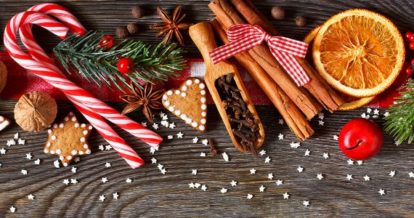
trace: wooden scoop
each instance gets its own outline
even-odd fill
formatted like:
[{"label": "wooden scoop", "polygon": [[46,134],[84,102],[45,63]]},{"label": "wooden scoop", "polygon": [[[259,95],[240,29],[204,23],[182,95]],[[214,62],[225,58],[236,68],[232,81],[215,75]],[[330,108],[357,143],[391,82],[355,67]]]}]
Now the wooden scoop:
[{"label": "wooden scoop", "polygon": [[189,34],[202,55],[206,66],[205,78],[205,82],[219,112],[233,143],[238,150],[242,152],[250,151],[249,148],[241,145],[236,138],[232,130],[230,122],[219,93],[215,85],[215,81],[222,76],[229,74],[233,74],[234,79],[237,86],[243,99],[246,103],[249,111],[253,114],[253,116],[256,121],[259,128],[257,140],[255,144],[256,150],[262,146],[264,142],[265,136],[264,128],[252,102],[246,90],[246,88],[242,80],[236,67],[226,61],[222,61],[214,65],[208,53],[217,47],[211,25],[206,22],[202,22],[189,27]]}]

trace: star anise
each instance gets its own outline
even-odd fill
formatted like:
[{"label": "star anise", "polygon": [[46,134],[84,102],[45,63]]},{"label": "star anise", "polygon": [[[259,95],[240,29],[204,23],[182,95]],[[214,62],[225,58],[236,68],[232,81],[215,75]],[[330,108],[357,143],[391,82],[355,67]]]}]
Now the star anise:
[{"label": "star anise", "polygon": [[155,89],[151,83],[146,83],[143,88],[138,87],[136,84],[132,83],[132,93],[130,94],[123,95],[120,97],[124,102],[128,103],[123,110],[121,114],[127,114],[134,111],[140,109],[142,106],[142,111],[144,115],[151,124],[154,116],[151,110],[159,110],[163,108],[161,101],[161,99],[164,93],[164,89]]},{"label": "star anise", "polygon": [[154,30],[155,29],[159,31],[157,35],[157,37],[164,36],[163,41],[161,41],[165,44],[169,43],[173,37],[175,34],[175,36],[177,40],[180,45],[184,45],[184,40],[180,30],[184,30],[188,29],[191,24],[189,23],[184,23],[182,22],[186,15],[182,12],[182,8],[181,6],[177,6],[174,10],[171,19],[166,12],[166,11],[159,7],[157,7],[157,13],[160,17],[162,19],[163,23],[159,23],[152,26]]}]

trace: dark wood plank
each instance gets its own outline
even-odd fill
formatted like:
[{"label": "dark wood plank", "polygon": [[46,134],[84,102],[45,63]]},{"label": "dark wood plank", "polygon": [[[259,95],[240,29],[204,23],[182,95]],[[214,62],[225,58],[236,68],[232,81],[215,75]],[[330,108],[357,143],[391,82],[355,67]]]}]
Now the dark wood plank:
[{"label": "dark wood plank", "polygon": [[[166,140],[161,150],[154,155],[168,170],[167,175],[161,175],[156,165],[151,164],[132,171],[114,151],[98,151],[98,145],[105,142],[95,134],[90,140],[95,152],[77,163],[78,172],[74,174],[67,168],[53,168],[54,159],[42,153],[46,134],[20,133],[27,141],[26,145],[5,146],[6,142],[20,129],[15,125],[0,134],[0,146],[7,149],[7,155],[0,155],[0,161],[3,165],[0,169],[0,216],[21,217],[86,217],[180,216],[190,217],[199,216],[233,217],[248,216],[297,216],[301,217],[314,216],[330,217],[335,216],[412,216],[414,196],[414,179],[408,178],[408,172],[414,171],[414,148],[408,145],[395,146],[390,137],[386,136],[384,148],[377,157],[358,165],[347,165],[347,160],[340,152],[333,137],[347,120],[361,115],[366,109],[325,115],[325,126],[320,127],[317,119],[311,122],[317,131],[317,136],[305,142],[297,149],[290,148],[289,144],[296,140],[285,125],[279,125],[277,111],[271,107],[257,107],[266,128],[267,138],[265,149],[272,160],[270,164],[264,164],[264,157],[256,158],[250,155],[238,153],[231,144],[214,106],[209,106],[208,134],[202,135],[192,130],[169,114],[171,119],[178,127],[173,130],[160,128],[160,134],[164,136],[182,131],[185,135],[183,139]],[[386,1],[375,0],[353,1],[266,0],[257,2],[259,8],[265,12],[270,12],[270,6],[277,5],[286,7],[288,11],[288,20],[273,22],[287,36],[301,38],[312,28],[336,12],[353,7],[369,8],[381,12],[394,19],[402,30],[412,26],[411,15],[414,11],[414,5],[410,0]],[[136,20],[128,16],[131,5],[142,4],[152,12],[157,4],[169,8],[180,2],[193,22],[211,19],[211,14],[207,7],[208,1],[187,1],[79,1],[66,1],[60,2],[76,13],[87,27],[111,33],[117,25],[123,25]],[[220,150],[230,154],[231,162],[226,162],[220,157],[199,158],[200,152],[208,152],[208,148],[200,144],[192,144],[192,138],[196,136],[202,138],[211,137],[217,140]],[[29,7],[39,1],[2,1],[0,23],[1,30],[12,15]],[[152,156],[144,145],[127,134],[121,134],[149,163]],[[11,118],[15,101],[0,101],[0,113]],[[305,28],[295,28],[292,19],[299,14],[307,16],[311,23]],[[208,185],[207,192],[187,188],[190,181]],[[136,37],[149,42],[154,42],[153,32],[146,30]],[[73,108],[66,102],[59,102],[60,118]],[[137,21],[144,26],[158,21],[154,14]],[[65,178],[76,178],[80,183],[67,186],[62,183]],[[197,56],[194,46],[189,45],[189,56]],[[50,48],[56,40],[43,40],[45,46]],[[305,208],[302,204],[302,200],[311,200],[311,207]],[[282,195],[285,191],[291,194],[290,200],[283,200]],[[316,173],[324,173],[325,179],[320,181],[316,179]],[[34,155],[33,160],[26,160],[24,155],[30,152]],[[116,191],[120,194],[119,200],[113,200],[111,195]],[[275,179],[284,179],[284,185],[276,186]],[[12,204],[18,209],[13,215],[8,210]],[[35,166],[32,161],[38,158],[42,159],[41,165]],[[250,168],[257,168],[257,175],[249,175]],[[354,175],[353,181],[345,181],[346,174]],[[223,187],[229,188],[228,193],[222,195],[219,191]],[[393,179],[388,174],[392,169],[398,172]],[[259,192],[260,184],[268,188],[263,194]],[[277,137],[279,133],[285,134],[285,140],[279,141]],[[236,187],[229,187],[232,179],[240,184]],[[381,187],[388,193],[381,197],[378,193]],[[295,170],[300,165],[306,169],[300,174]],[[274,173],[273,182],[267,179],[267,173]],[[24,168],[30,173],[26,177],[19,172]],[[30,193],[36,196],[33,202],[26,198]],[[372,181],[364,182],[362,177],[367,174]],[[321,156],[327,151],[331,157],[326,160]],[[191,169],[198,169],[198,176],[191,175]],[[255,194],[252,200],[245,199],[248,193]],[[98,202],[99,196],[105,194],[105,202]],[[311,151],[310,157],[303,157],[306,149]],[[101,177],[108,177],[109,182],[102,184]],[[134,113],[133,118],[140,121],[142,116]],[[105,162],[110,162],[113,167],[105,168]],[[126,177],[134,180],[130,184],[125,182]],[[377,118],[378,123],[383,124],[382,118]]]}]

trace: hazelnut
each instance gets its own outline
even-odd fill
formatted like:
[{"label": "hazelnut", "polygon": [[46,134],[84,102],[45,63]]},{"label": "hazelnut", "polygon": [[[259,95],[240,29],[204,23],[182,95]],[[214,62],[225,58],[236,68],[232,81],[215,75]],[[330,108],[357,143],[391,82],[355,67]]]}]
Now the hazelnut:
[{"label": "hazelnut", "polygon": [[19,99],[15,106],[14,115],[16,122],[23,130],[33,132],[38,132],[45,129],[52,124],[56,117],[57,111],[57,106],[56,102],[48,93],[42,92],[35,91],[35,92],[26,93]]},{"label": "hazelnut", "polygon": [[285,17],[285,11],[282,7],[274,6],[276,7],[272,7],[271,12],[272,17],[277,20],[283,20]]},{"label": "hazelnut", "polygon": [[295,18],[295,22],[297,26],[302,27],[306,26],[307,22],[306,24],[306,18],[302,16],[298,16]]},{"label": "hazelnut", "polygon": [[128,30],[126,26],[120,26],[116,28],[116,36],[121,39],[123,39],[129,36],[129,34]]},{"label": "hazelnut", "polygon": [[137,23],[130,23],[127,25],[127,29],[129,33],[130,34],[132,35],[137,33],[139,29],[139,27]]},{"label": "hazelnut", "polygon": [[143,7],[137,6],[133,6],[131,10],[131,13],[134,18],[139,18],[143,17],[144,13],[143,9],[141,8]]}]

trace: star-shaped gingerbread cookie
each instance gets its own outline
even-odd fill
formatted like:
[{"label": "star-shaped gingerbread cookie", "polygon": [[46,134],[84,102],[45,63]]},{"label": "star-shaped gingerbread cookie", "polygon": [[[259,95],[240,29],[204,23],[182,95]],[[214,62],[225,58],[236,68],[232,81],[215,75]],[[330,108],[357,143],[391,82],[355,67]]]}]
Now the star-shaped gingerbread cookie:
[{"label": "star-shaped gingerbread cookie", "polygon": [[48,130],[48,139],[45,146],[44,151],[45,153],[58,155],[60,160],[64,166],[68,166],[76,155],[84,155],[92,153],[86,141],[92,130],[92,126],[88,124],[80,124],[74,114],[71,112],[65,117],[63,122],[58,124],[54,124],[52,128]]}]

